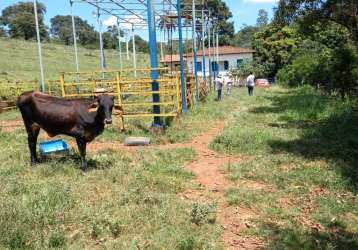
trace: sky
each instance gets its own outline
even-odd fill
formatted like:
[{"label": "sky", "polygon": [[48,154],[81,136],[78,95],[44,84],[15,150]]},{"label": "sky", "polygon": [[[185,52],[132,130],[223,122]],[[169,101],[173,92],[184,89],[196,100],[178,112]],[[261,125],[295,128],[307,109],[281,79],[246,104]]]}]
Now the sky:
[{"label": "sky", "polygon": [[[265,9],[269,14],[269,18],[271,19],[273,14],[273,10],[278,0],[224,0],[230,9],[233,14],[232,22],[234,20],[235,30],[236,33],[243,25],[255,25],[259,8],[260,9]],[[45,4],[47,8],[47,12],[45,17],[45,21],[48,26],[51,18],[56,15],[66,15],[70,14],[70,5],[68,0],[42,0],[38,1]],[[74,14],[88,21],[92,25],[96,26],[96,22],[93,16],[94,9],[88,5],[83,3],[76,3],[75,6]],[[18,0],[0,0],[0,11],[10,5],[19,2]],[[139,31],[134,32],[140,35],[146,40],[148,32]],[[106,17],[103,19],[107,19],[111,17]],[[103,20],[105,24],[106,20]]]}]

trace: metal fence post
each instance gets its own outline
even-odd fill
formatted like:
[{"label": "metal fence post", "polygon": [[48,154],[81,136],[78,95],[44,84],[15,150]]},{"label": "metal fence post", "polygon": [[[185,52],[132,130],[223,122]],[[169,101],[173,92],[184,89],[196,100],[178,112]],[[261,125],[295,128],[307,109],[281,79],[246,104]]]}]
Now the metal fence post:
[{"label": "metal fence post", "polygon": [[34,7],[35,21],[36,26],[37,42],[38,47],[39,63],[40,68],[41,84],[41,91],[44,92],[45,92],[45,84],[43,67],[42,56],[41,41],[39,27],[38,19],[37,6],[37,1],[35,0],[33,2]]},{"label": "metal fence post", "polygon": [[181,86],[182,106],[182,112],[185,113],[187,112],[186,93],[185,79],[184,70],[184,55],[183,40],[182,29],[181,10],[181,0],[177,0],[177,8],[178,20],[179,40],[180,60],[180,76]]},{"label": "metal fence post", "polygon": [[[158,78],[158,61],[157,54],[156,33],[156,29],[154,11],[154,5],[153,0],[147,0],[147,11],[148,21],[149,37],[150,53],[151,69],[152,87],[152,91],[159,91],[159,83],[157,82]],[[153,103],[157,103],[161,102],[160,101],[160,97],[159,93],[152,93]],[[161,121],[160,116],[155,116],[153,126],[161,126]],[[153,107],[153,113],[156,114],[160,114],[160,105],[156,105],[154,104]]]},{"label": "metal fence post", "polygon": [[193,0],[192,3],[192,31],[193,49],[194,68],[195,83],[196,93],[196,101],[199,101],[199,86],[198,81],[197,62],[197,53],[196,34],[196,15],[195,0]]},{"label": "metal fence post", "polygon": [[[206,60],[205,43],[205,38],[206,28],[204,14],[204,0],[203,0],[202,4],[202,9],[201,14],[202,12],[202,35],[201,39],[202,45],[202,53],[203,51],[202,58],[202,66],[203,78],[206,85]],[[204,28],[205,26],[205,30]]]}]

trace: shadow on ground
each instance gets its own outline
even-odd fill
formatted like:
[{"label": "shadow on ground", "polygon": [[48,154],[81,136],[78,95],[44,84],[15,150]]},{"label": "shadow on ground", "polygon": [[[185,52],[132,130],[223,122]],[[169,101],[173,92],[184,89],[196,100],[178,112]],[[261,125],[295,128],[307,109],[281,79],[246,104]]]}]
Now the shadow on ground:
[{"label": "shadow on ground", "polygon": [[[43,164],[45,164],[49,167],[58,168],[62,168],[67,165],[72,165],[79,168],[80,169],[82,165],[82,161],[81,160],[80,155],[75,152],[70,151],[69,153],[54,153],[46,155],[41,155],[40,158],[39,167]],[[92,170],[108,168],[106,162],[102,162],[95,159],[91,159],[89,156],[86,157],[88,166],[88,170]]]},{"label": "shadow on ground", "polygon": [[257,114],[274,113],[280,114],[278,123],[271,123],[267,126],[289,129],[299,129],[300,138],[292,140],[270,140],[269,144],[274,153],[281,152],[287,152],[296,154],[309,159],[324,159],[334,163],[333,165],[349,182],[353,190],[357,192],[358,184],[358,110],[350,103],[342,103],[334,98],[317,94],[309,89],[304,88],[300,89],[294,89],[288,93],[277,93],[273,96],[266,97],[271,101],[272,106],[254,108],[250,111]]},{"label": "shadow on ground", "polygon": [[262,225],[263,229],[268,230],[269,234],[268,235],[269,240],[268,249],[337,249],[343,249],[347,250],[354,249],[358,249],[358,244],[357,235],[347,231],[342,225],[337,224],[333,225],[326,231],[318,231],[314,229],[310,230],[301,230],[298,228],[283,228],[273,223],[267,223]]}]

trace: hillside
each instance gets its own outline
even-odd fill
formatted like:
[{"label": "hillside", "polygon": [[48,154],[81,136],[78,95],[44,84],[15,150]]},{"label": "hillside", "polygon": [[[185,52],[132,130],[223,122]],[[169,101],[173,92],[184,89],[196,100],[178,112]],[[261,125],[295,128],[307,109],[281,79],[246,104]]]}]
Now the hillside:
[{"label": "hillside", "polygon": [[[0,80],[25,80],[30,81],[39,79],[39,70],[37,48],[36,42],[32,42],[20,40],[8,39],[0,38]],[[42,45],[43,50],[43,54],[45,77],[47,80],[58,79],[58,73],[64,71],[75,71],[75,62],[73,48],[72,46],[67,46],[51,43],[46,43]],[[100,68],[99,50],[92,50],[79,47],[80,71],[97,70]],[[105,50],[106,61],[108,68],[119,68],[119,56],[117,51],[113,50]],[[137,67],[143,67],[148,65],[149,57],[146,55],[138,53],[137,58]],[[124,67],[132,67],[132,57],[128,62],[126,59],[126,55],[124,50],[123,57]]]}]

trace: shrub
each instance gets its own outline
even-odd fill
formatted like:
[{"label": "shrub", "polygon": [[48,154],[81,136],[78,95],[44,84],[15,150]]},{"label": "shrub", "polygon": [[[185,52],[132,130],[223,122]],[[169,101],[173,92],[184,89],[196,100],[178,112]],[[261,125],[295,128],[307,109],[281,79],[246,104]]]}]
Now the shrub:
[{"label": "shrub", "polygon": [[318,71],[319,63],[319,59],[315,56],[308,55],[304,55],[297,58],[289,65],[278,71],[277,77],[280,83],[290,86],[296,86],[305,84],[309,84],[313,85],[319,82],[319,77],[320,73]]},{"label": "shrub", "polygon": [[49,239],[49,247],[52,248],[59,248],[64,247],[66,243],[66,239],[63,234],[62,234],[58,232],[53,232],[55,233],[52,233]]},{"label": "shrub", "polygon": [[211,204],[201,203],[195,202],[192,207],[191,216],[191,221],[196,224],[198,225],[208,223],[214,223],[216,219],[216,204]]},{"label": "shrub", "polygon": [[325,49],[317,54],[307,52],[293,60],[292,64],[288,65],[280,70],[279,70],[277,75],[279,82],[289,86],[298,86],[304,84],[309,84],[322,89],[326,92],[330,94],[337,92],[344,98],[348,95],[353,95],[357,93],[358,89],[358,53],[356,48],[352,45],[348,44],[334,49]]}]

